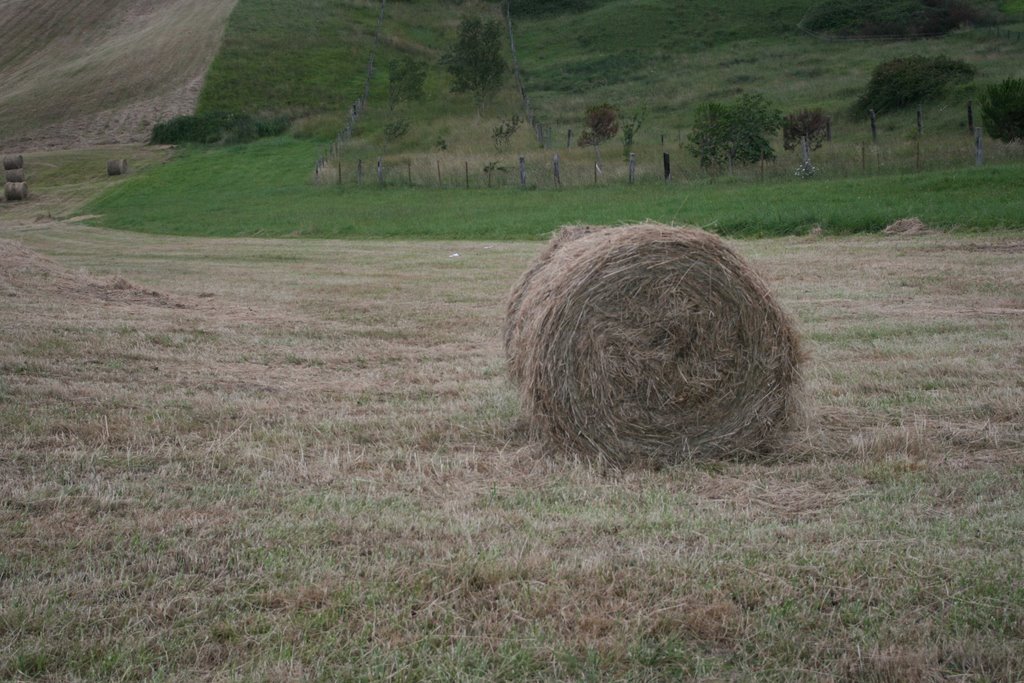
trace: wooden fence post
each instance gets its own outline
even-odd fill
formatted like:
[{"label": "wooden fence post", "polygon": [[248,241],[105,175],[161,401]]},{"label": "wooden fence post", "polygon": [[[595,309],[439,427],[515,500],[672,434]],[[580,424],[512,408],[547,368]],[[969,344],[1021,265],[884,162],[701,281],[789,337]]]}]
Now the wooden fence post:
[{"label": "wooden fence post", "polygon": [[340,185],[342,184],[342,163],[340,155],[337,162],[337,167],[338,177],[337,184]]},{"label": "wooden fence post", "polygon": [[468,161],[464,161],[465,167],[465,185],[466,189],[469,189],[469,174]]},{"label": "wooden fence post", "polygon": [[519,156],[519,167],[520,183],[521,187],[526,188],[526,173],[525,156]]},{"label": "wooden fence post", "polygon": [[573,132],[571,128],[567,130],[567,146],[566,144],[567,149],[572,147]]},{"label": "wooden fence post", "polygon": [[980,127],[975,127],[975,160],[976,166],[984,166],[983,138],[983,129]]},{"label": "wooden fence post", "polygon": [[877,145],[877,136],[876,113],[872,108],[869,112],[870,121],[872,137],[872,143]]},{"label": "wooden fence post", "polygon": [[969,100],[967,104],[967,119],[968,129],[969,133],[974,133],[974,128],[973,101]]},{"label": "wooden fence post", "polygon": [[636,162],[636,154],[633,152],[629,152],[629,168],[628,172],[629,184],[633,184],[635,180]]},{"label": "wooden fence post", "polygon": [[381,185],[384,183],[382,157],[378,157],[377,162],[377,173],[378,181]]},{"label": "wooden fence post", "polygon": [[671,178],[671,173],[670,156],[668,152],[663,152],[663,163],[664,179],[667,183]]},{"label": "wooden fence post", "polygon": [[560,174],[560,160],[559,155],[555,152],[553,159],[553,172],[554,180],[556,187],[561,187]]}]

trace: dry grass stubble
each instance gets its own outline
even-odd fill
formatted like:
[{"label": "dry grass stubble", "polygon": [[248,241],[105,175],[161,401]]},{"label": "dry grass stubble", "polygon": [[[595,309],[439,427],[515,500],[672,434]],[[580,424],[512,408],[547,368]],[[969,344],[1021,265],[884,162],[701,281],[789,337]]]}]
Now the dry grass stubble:
[{"label": "dry grass stubble", "polygon": [[[173,239],[39,223],[3,229],[0,260],[0,675],[5,678],[332,679],[629,679],[728,678],[926,680],[941,676],[1013,681],[1022,673],[1021,456],[1024,440],[1023,278],[1014,239],[946,236],[745,242],[736,247],[772,280],[809,343],[809,426],[771,463],[728,462],[612,472],[535,457],[510,431],[517,417],[501,358],[501,301],[537,245]],[[9,259],[23,247],[46,256],[42,272],[15,282]]]}]

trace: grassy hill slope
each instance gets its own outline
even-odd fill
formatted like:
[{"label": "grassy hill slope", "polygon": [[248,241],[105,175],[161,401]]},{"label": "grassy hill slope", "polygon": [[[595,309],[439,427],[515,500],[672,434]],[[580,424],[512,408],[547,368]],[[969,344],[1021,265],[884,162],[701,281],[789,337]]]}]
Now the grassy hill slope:
[{"label": "grassy hill slope", "polygon": [[[145,139],[154,118],[185,113],[193,108],[201,78],[219,46],[225,20],[237,0],[9,0],[0,10],[0,136],[7,146],[33,147],[35,142],[62,139],[63,143],[125,141],[122,129],[130,129],[130,138]],[[130,115],[119,114],[134,107]]]}]

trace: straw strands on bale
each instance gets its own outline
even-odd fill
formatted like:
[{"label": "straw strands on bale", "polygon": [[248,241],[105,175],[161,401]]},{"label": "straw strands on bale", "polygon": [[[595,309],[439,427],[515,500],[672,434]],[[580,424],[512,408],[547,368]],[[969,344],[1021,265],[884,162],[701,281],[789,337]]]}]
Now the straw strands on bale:
[{"label": "straw strands on bale", "polygon": [[9,155],[3,157],[3,161],[4,171],[23,168],[24,162],[22,155]]},{"label": "straw strands on bale", "polygon": [[5,171],[5,178],[6,182],[25,182],[26,178],[25,172],[23,168],[14,169]]},{"label": "straw strands on bale", "polygon": [[721,238],[697,229],[644,224],[600,229],[573,226],[560,231],[511,291],[506,320],[505,345],[510,375],[519,388],[520,400],[533,437],[558,450],[620,466],[632,462],[668,463],[692,457],[763,452],[771,448],[778,434],[793,420],[798,408],[800,348],[795,328],[759,276]]},{"label": "straw strands on bale", "polygon": [[5,185],[5,199],[11,201],[24,200],[28,198],[28,188],[26,183],[22,182],[7,182]]},{"label": "straw strands on bale", "polygon": [[108,176],[117,176],[127,174],[128,170],[128,163],[127,159],[123,159],[119,160],[109,160],[107,163],[107,170]]}]

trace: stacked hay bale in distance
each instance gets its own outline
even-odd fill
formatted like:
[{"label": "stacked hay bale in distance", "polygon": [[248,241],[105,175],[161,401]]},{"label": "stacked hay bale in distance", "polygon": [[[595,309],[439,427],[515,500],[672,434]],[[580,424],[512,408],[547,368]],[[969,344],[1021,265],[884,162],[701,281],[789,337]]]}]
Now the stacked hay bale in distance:
[{"label": "stacked hay bale in distance", "polygon": [[19,201],[28,199],[29,195],[27,183],[21,182],[5,182],[4,195],[6,200],[11,201]]},{"label": "stacked hay bale in distance", "polygon": [[26,177],[24,167],[24,159],[22,155],[3,155],[3,165],[5,173],[5,179],[4,196],[7,201],[18,201],[28,199],[28,188],[25,181]]},{"label": "stacked hay bale in distance", "polygon": [[534,436],[549,448],[619,466],[635,462],[666,464],[695,457],[759,453],[770,449],[797,413],[801,352],[795,328],[762,280],[736,252],[716,236],[699,229],[647,224],[610,228],[569,227],[558,233],[511,291],[506,317],[505,346],[511,379],[519,386],[520,402]]}]

